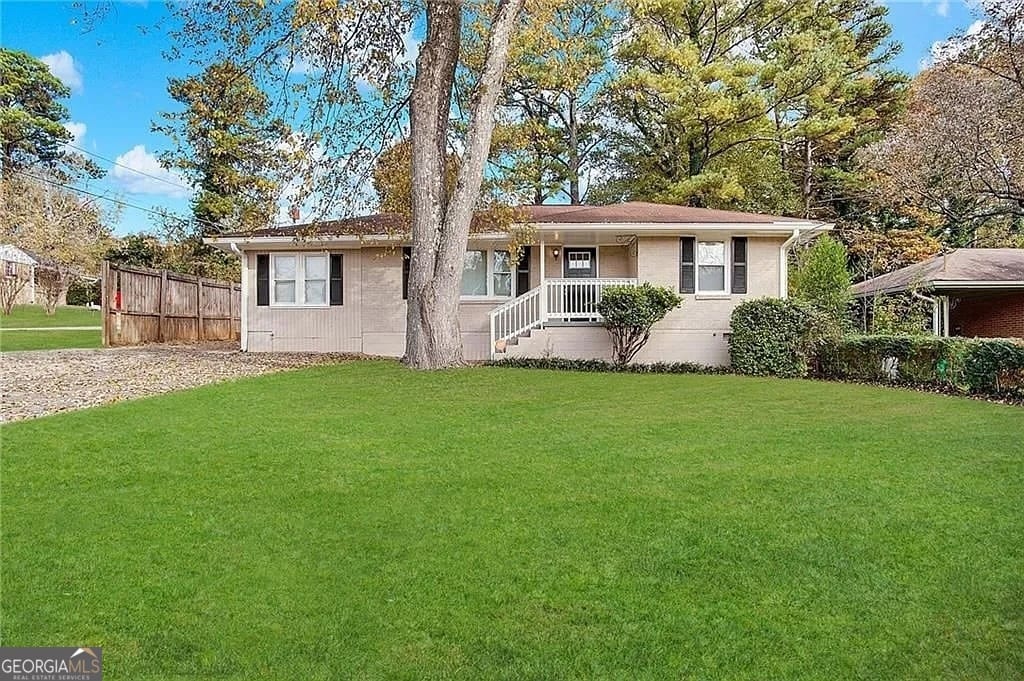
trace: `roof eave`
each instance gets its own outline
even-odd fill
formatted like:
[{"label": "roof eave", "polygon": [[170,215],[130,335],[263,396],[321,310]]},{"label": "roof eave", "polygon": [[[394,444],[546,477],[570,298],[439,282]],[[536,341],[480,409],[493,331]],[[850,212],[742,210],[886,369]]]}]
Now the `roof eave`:
[{"label": "roof eave", "polygon": [[778,221],[774,222],[607,222],[591,223],[577,222],[538,222],[524,223],[542,231],[617,231],[630,230],[639,232],[652,231],[731,231],[745,230],[776,231],[780,233],[787,233],[797,229],[803,230],[830,231],[834,229],[834,224],[811,221]]}]

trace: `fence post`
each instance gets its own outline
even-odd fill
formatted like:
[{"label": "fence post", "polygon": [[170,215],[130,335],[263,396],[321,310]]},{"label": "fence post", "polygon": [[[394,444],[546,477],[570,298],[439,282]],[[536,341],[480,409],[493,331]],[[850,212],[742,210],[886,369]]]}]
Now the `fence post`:
[{"label": "fence post", "polygon": [[203,283],[201,277],[197,276],[196,278],[197,284],[197,337],[199,341],[205,341],[203,312],[202,308],[203,298]]},{"label": "fence post", "polygon": [[101,308],[102,344],[105,348],[109,346],[109,332],[108,328],[109,302],[109,295],[108,291],[109,281],[109,271],[110,267],[108,261],[103,260],[101,264],[101,270],[100,274],[101,282],[100,290],[101,296],[101,300],[100,304]]},{"label": "fence post", "polygon": [[158,342],[164,342],[165,306],[165,299],[167,295],[167,269],[162,269],[160,278],[159,293],[158,312],[159,316],[158,321]]}]

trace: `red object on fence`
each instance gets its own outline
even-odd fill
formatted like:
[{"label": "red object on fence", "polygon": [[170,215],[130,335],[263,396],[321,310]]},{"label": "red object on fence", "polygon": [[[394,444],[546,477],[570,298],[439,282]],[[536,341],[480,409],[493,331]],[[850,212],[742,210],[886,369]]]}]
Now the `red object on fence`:
[{"label": "red object on fence", "polygon": [[115,294],[114,301],[114,310],[121,310],[122,304],[122,294],[120,290],[117,290]]}]

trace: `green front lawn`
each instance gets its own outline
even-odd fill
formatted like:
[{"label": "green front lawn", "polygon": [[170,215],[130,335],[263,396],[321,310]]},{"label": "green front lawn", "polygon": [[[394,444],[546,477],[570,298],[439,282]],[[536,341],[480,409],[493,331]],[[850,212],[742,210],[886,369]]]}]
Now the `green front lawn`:
[{"label": "green front lawn", "polygon": [[416,374],[387,362],[364,362],[278,374],[2,427],[2,640],[5,645],[103,645],[106,679],[568,678],[651,679],[1011,679],[1024,671],[1024,409],[865,386],[720,376],[578,374],[487,368]]},{"label": "green front lawn", "polygon": [[0,314],[0,328],[37,328],[75,326],[102,326],[100,310],[91,310],[85,307],[67,306],[57,307],[53,316],[47,316],[43,307],[38,305],[20,305],[14,307],[11,316]]},{"label": "green front lawn", "polygon": [[97,348],[102,346],[102,330],[52,330],[42,329],[37,331],[6,331],[0,330],[0,352],[31,350],[71,349],[78,348]]}]

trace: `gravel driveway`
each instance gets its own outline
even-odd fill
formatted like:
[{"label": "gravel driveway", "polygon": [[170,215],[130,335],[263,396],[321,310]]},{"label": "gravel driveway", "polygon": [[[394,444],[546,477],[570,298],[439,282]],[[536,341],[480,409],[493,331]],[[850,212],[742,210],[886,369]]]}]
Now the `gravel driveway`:
[{"label": "gravel driveway", "polygon": [[353,356],[314,354],[261,354],[241,353],[229,344],[215,345],[175,345],[83,350],[60,350],[13,352],[0,354],[0,422],[8,422],[183,389],[236,378],[280,371],[305,366],[343,361]]}]

